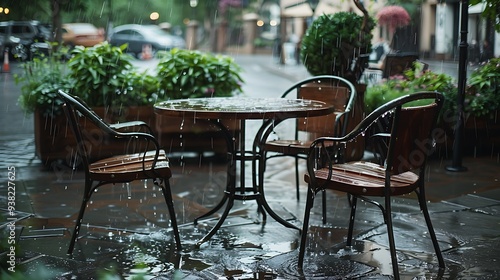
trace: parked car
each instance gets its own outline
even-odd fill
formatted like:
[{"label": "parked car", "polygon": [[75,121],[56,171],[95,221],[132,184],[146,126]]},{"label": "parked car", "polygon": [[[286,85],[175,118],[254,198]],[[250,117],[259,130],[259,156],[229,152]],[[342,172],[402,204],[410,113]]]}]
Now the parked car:
[{"label": "parked car", "polygon": [[[2,47],[4,50],[8,50],[10,57],[21,60],[22,61],[29,60],[38,55],[45,55],[49,53],[50,49],[50,45],[48,41],[50,38],[51,34],[50,30],[41,23],[37,21],[8,21],[4,22],[0,22],[0,40],[2,43]],[[1,51],[0,56],[3,60],[4,51]]]},{"label": "parked car", "polygon": [[135,55],[140,58],[144,48],[151,46],[151,52],[153,56],[157,51],[162,50],[167,51],[174,48],[186,48],[185,40],[179,36],[173,35],[163,30],[158,25],[148,25],[129,24],[120,26],[114,28],[110,37],[110,44],[116,46],[120,46],[126,43],[129,44],[126,51]]},{"label": "parked car", "polygon": [[104,41],[104,33],[102,32],[92,24],[88,23],[67,23],[62,25],[62,33],[63,43],[68,46],[72,47],[80,45],[80,46],[89,47],[93,46]]}]

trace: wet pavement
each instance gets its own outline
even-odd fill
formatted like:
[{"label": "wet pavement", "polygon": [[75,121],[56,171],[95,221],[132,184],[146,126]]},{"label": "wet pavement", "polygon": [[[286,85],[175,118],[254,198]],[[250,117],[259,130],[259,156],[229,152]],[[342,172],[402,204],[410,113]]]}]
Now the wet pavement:
[{"label": "wet pavement", "polygon": [[[73,256],[65,255],[83,191],[83,173],[62,163],[45,166],[34,155],[34,144],[31,119],[8,103],[2,102],[0,137],[1,176],[0,212],[4,218],[0,226],[3,233],[0,266],[5,270],[9,268],[10,255],[16,254],[15,273],[5,271],[1,278],[34,279],[391,279],[392,272],[385,225],[378,209],[368,204],[359,204],[355,232],[356,243],[350,249],[343,246],[348,224],[349,207],[345,195],[328,191],[328,224],[321,224],[321,202],[316,203],[311,219],[304,271],[299,273],[296,268],[300,234],[296,230],[286,228],[269,217],[264,224],[254,201],[237,201],[229,217],[217,234],[200,248],[193,246],[217,221],[218,214],[193,226],[193,219],[214,207],[225,187],[225,164],[216,159],[195,156],[171,157],[173,176],[171,183],[183,247],[179,253],[175,249],[168,214],[161,192],[150,183],[138,182],[128,185],[117,184],[101,187],[93,196],[84,216],[82,229]],[[464,165],[469,169],[465,172],[448,172],[445,167],[450,164],[450,158],[443,155],[432,158],[427,173],[427,194],[431,216],[446,263],[446,269],[440,272],[415,196],[393,198],[394,224],[401,279],[500,279],[500,162],[498,153],[472,156],[465,152]],[[293,160],[270,160],[266,176],[265,190],[270,206],[282,217],[300,227],[302,218],[307,187],[303,182],[300,188],[302,200],[296,201],[293,177]],[[237,61],[248,71],[265,72],[293,81],[307,77],[307,73],[300,66],[275,64],[269,56],[238,56]],[[15,87],[0,73],[2,81],[0,97],[5,101]],[[7,190],[8,184],[15,185],[15,212],[10,216],[8,202],[12,199]],[[7,245],[13,238],[18,248],[12,252]],[[13,166],[16,176],[8,173]],[[249,184],[251,177],[248,173],[246,179]]]}]

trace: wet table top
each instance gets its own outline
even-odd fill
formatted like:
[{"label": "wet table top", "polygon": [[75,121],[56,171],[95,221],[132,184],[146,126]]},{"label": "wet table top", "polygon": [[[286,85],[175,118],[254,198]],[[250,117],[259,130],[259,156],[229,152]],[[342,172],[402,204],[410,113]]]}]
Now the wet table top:
[{"label": "wet table top", "polygon": [[334,112],[333,106],[320,101],[301,99],[269,98],[220,97],[213,98],[204,98],[182,99],[172,100],[156,103],[154,107],[155,113],[168,116],[203,119],[281,119],[301,117],[309,117],[325,115]]}]

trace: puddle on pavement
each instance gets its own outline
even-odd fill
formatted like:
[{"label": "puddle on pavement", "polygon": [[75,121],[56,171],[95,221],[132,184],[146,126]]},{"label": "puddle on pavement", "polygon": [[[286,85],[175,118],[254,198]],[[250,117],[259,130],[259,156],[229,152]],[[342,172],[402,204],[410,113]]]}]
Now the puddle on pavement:
[{"label": "puddle on pavement", "polygon": [[[392,275],[390,256],[388,248],[371,240],[356,240],[351,248],[344,247],[345,228],[311,226],[305,264],[303,272],[297,270],[298,251],[296,242],[276,242],[263,244],[247,241],[245,236],[231,233],[223,230],[210,241],[209,248],[193,249],[192,244],[206,232],[195,227],[182,229],[181,234],[184,247],[182,252],[178,253],[174,250],[171,231],[160,231],[148,234],[142,234],[125,231],[117,232],[99,228],[89,228],[78,242],[77,256],[74,260],[64,259],[48,259],[42,256],[30,265],[30,274],[38,271],[34,264],[44,263],[56,271],[59,266],[80,272],[89,269],[98,267],[99,273],[106,275],[121,275],[127,280],[135,277],[169,279],[175,278],[212,279],[216,277],[222,279],[284,279],[305,277],[309,279],[320,279],[324,278],[335,279],[356,278],[368,275]],[[448,279],[460,278],[473,279],[484,277],[492,272],[475,267],[474,262],[465,262],[459,258],[463,253],[475,249],[467,247],[467,241],[450,233],[441,233],[438,237],[441,243],[453,249],[444,250],[447,256],[456,256],[456,260],[446,259],[446,270],[439,272],[433,251],[418,252],[413,250],[398,250],[401,276],[415,279],[415,274],[432,280],[438,276]],[[35,237],[25,240],[50,240],[54,238],[62,239],[58,254],[64,253],[68,237],[60,238],[58,228],[54,237],[45,238]],[[383,226],[360,235],[367,237],[378,236],[384,230]],[[74,262],[79,260],[78,254],[85,259],[82,267],[75,268]],[[51,229],[47,229],[49,233],[54,233]],[[492,235],[488,240],[495,239]]]},{"label": "puddle on pavement", "polygon": [[[83,261],[88,268],[75,268],[73,272],[95,269],[111,275],[121,275],[127,279],[136,277],[170,279],[174,277],[200,279],[226,278],[241,279],[283,279],[306,277],[310,279],[330,278],[335,279],[364,277],[368,275],[392,275],[385,225],[376,226],[377,220],[360,221],[357,227],[365,232],[356,232],[358,239],[350,249],[343,246],[346,229],[329,225],[325,227],[311,225],[306,256],[307,264],[303,272],[297,271],[298,237],[296,232],[291,233],[294,237],[275,237],[284,232],[282,227],[272,229],[272,223],[262,227],[254,222],[255,210],[254,204],[248,203],[236,208],[222,229],[207,243],[208,247],[195,250],[193,246],[211,227],[217,218],[204,220],[195,228],[190,221],[181,226],[181,238],[184,248],[179,254],[174,249],[168,215],[161,216],[161,210],[154,205],[141,210],[162,223],[151,224],[139,214],[132,228],[127,230],[120,229],[123,218],[119,216],[120,208],[111,203],[104,207],[117,218],[105,218],[115,227],[84,225],[85,230],[77,244],[77,260]],[[395,234],[408,242],[402,241],[397,242],[401,276],[410,278],[421,277],[434,279],[439,272],[425,224],[414,218],[421,214],[397,215],[395,222]],[[51,261],[51,267],[57,267],[57,263],[62,261],[73,225],[72,218],[48,219],[33,217],[22,222],[27,228],[24,244],[40,246],[39,252],[62,257]],[[442,275],[446,279],[462,278],[475,279],[491,275],[489,270],[476,268],[474,260],[461,258],[472,250],[468,242],[456,234],[441,230],[437,232],[441,248],[450,259],[446,259],[446,268]],[[483,236],[482,244],[491,244],[495,236]],[[90,216],[85,220],[98,223],[99,218],[89,210]],[[189,220],[194,214],[186,211],[183,215]],[[141,206],[139,197],[134,192],[131,200],[138,199]],[[69,229],[62,236],[62,228]],[[57,245],[51,240],[59,240]]]}]

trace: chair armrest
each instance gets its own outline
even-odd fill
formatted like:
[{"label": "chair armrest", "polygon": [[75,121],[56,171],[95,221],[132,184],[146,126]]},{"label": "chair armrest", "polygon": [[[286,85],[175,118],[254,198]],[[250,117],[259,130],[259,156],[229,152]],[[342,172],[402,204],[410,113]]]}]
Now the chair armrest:
[{"label": "chair armrest", "polygon": [[[153,162],[151,169],[153,172],[157,163],[160,153],[160,146],[158,141],[155,136],[149,133],[141,132],[120,132],[115,130],[111,130],[111,135],[118,139],[128,139],[131,141],[136,141],[141,139],[146,142],[145,146],[143,147],[142,151],[144,155],[143,162],[143,170],[145,171],[146,169],[144,164],[144,160],[148,151],[154,150],[155,154]],[[152,143],[152,146],[149,144]]]},{"label": "chair armrest", "polygon": [[388,148],[388,141],[389,141],[391,137],[390,133],[377,133],[375,134],[370,136],[371,141],[372,139],[373,154],[378,163],[382,165],[385,161],[387,156]]},{"label": "chair armrest", "polygon": [[142,121],[130,121],[128,122],[124,122],[120,123],[110,124],[110,127],[116,130],[122,131],[126,131],[131,130],[135,127],[138,127],[139,129],[138,131],[136,130],[132,130],[139,132],[141,128],[145,128],[148,133],[153,134],[153,131],[149,125]]}]

